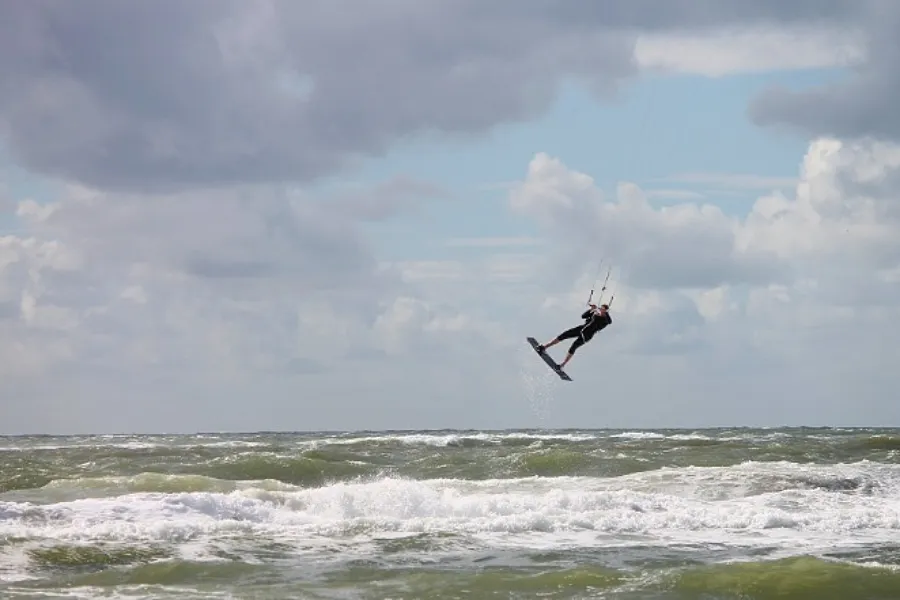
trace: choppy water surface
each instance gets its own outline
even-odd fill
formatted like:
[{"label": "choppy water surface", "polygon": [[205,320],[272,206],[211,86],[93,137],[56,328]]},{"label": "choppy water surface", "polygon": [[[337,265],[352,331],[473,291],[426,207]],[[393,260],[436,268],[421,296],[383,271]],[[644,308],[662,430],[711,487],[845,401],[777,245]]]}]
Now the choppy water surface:
[{"label": "choppy water surface", "polygon": [[632,431],[461,431],[153,436],[0,437],[0,598],[487,598],[730,599],[900,599],[900,430],[773,429]]}]

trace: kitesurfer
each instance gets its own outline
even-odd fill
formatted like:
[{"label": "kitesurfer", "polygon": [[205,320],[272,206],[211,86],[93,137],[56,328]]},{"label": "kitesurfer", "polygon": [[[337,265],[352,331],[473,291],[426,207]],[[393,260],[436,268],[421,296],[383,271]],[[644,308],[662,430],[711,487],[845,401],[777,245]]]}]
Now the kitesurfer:
[{"label": "kitesurfer", "polygon": [[563,340],[575,338],[571,345],[563,362],[559,366],[561,370],[569,362],[578,348],[586,343],[598,332],[611,324],[612,320],[609,311],[609,306],[605,304],[600,305],[590,304],[588,309],[580,317],[585,320],[585,324],[568,329],[549,342],[538,346],[538,350],[542,352]]}]

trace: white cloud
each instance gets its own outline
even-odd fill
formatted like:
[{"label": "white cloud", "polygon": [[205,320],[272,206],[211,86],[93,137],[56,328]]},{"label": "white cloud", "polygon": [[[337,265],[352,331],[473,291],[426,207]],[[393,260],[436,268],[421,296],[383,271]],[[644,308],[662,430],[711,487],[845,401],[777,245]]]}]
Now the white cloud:
[{"label": "white cloud", "polygon": [[[511,207],[538,220],[554,245],[567,247],[543,278],[549,288],[559,270],[582,273],[576,288],[544,303],[558,315],[570,310],[572,322],[590,284],[594,266],[579,258],[590,245],[605,245],[618,264],[627,267],[624,285],[617,286],[613,325],[573,367],[582,386],[604,385],[584,362],[604,361],[603,381],[625,391],[632,384],[624,379],[640,376],[641,368],[617,355],[621,352],[668,356],[669,397],[700,394],[686,402],[694,419],[727,415],[742,422],[772,422],[772,414],[760,414],[749,404],[759,392],[781,398],[780,417],[807,422],[836,418],[852,422],[898,420],[900,412],[893,404],[893,390],[899,382],[889,364],[900,357],[893,341],[899,336],[900,289],[885,275],[900,266],[900,222],[896,209],[900,156],[898,147],[874,142],[845,143],[823,138],[812,143],[792,196],[777,194],[760,197],[743,218],[727,218],[714,206],[689,204],[652,210],[637,187],[623,186],[609,199],[593,186],[585,174],[570,171],[560,161],[539,153],[530,164],[527,177],[510,196]],[[861,414],[842,401],[850,384],[866,387],[869,396],[855,399],[870,407],[872,414]],[[714,389],[728,388],[730,396],[716,398],[712,392],[700,395],[705,380]],[[661,395],[640,400],[651,405],[665,401]],[[823,412],[813,412],[819,400],[831,403]],[[659,366],[648,358],[643,371],[651,372]],[[759,378],[750,386],[746,380],[751,372]]]},{"label": "white cloud", "polygon": [[[735,229],[739,224],[713,204],[685,203],[654,209],[640,189],[631,184],[621,184],[615,202],[607,202],[588,175],[570,172],[559,160],[540,153],[530,164],[527,178],[511,195],[512,209],[534,216],[559,238],[556,247],[563,248],[567,261],[575,261],[580,256],[612,256],[620,264],[628,266],[632,280],[638,286],[715,285],[748,279],[759,281],[776,275],[778,266],[771,263],[769,253],[752,248],[741,252],[734,244]],[[560,272],[568,276],[572,273],[563,267]]]},{"label": "white cloud", "polygon": [[743,73],[852,66],[862,63],[867,57],[864,36],[858,31],[847,31],[839,28],[789,27],[770,26],[763,28],[742,27],[716,29],[708,33],[694,32],[669,32],[641,35],[636,42],[635,57],[641,68],[681,74],[692,74],[714,77]]},{"label": "white cloud", "polygon": [[744,217],[728,217],[714,204],[685,203],[654,209],[648,203],[645,194],[634,184],[621,184],[614,198],[607,199],[586,174],[569,171],[561,161],[539,153],[530,164],[527,177],[509,196],[512,209],[534,217],[553,238],[551,243],[571,250],[565,255],[588,254],[593,247],[601,247],[621,265],[627,265],[633,286],[721,289],[723,285],[766,285],[770,283],[791,283],[800,279],[796,268],[812,269],[815,274],[837,268],[887,269],[895,266],[900,258],[900,213],[896,208],[897,189],[886,184],[900,181],[900,147],[876,142],[845,143],[830,139],[820,139],[811,144],[792,195],[775,192],[758,198]]},{"label": "white cloud", "polygon": [[654,209],[640,188],[623,184],[608,197],[587,174],[570,171],[562,161],[539,153],[509,197],[512,209],[536,220],[549,254],[529,254],[525,241],[444,246],[448,256],[383,265],[352,212],[270,188],[158,197],[113,195],[74,188],[52,205],[19,204],[25,235],[0,237],[0,357],[6,390],[25,402],[3,426],[12,430],[83,429],[171,429],[173,410],[186,429],[465,426],[533,424],[520,373],[553,377],[523,341],[528,334],[545,340],[577,322],[602,256],[612,261],[613,324],[580,352],[569,370],[576,382],[558,390],[559,424],[616,425],[684,424],[809,422],[810,418],[862,419],[840,400],[852,384],[868,391],[858,402],[884,421],[900,416],[890,396],[897,383],[888,367],[897,357],[894,345],[880,336],[898,336],[896,271],[900,270],[900,216],[894,208],[900,151],[891,145],[818,140],[811,145],[792,195],[762,195],[743,218],[727,216],[713,205],[688,203]]},{"label": "white cloud", "polygon": [[893,266],[900,257],[900,241],[897,236],[900,225],[900,212],[895,209],[897,189],[878,189],[879,181],[900,168],[900,147],[878,143],[843,143],[836,140],[821,140],[813,144],[803,163],[801,180],[792,199],[778,194],[762,197],[756,203],[738,237],[740,248],[760,248],[785,259],[817,259],[825,263],[851,264],[867,269]]}]

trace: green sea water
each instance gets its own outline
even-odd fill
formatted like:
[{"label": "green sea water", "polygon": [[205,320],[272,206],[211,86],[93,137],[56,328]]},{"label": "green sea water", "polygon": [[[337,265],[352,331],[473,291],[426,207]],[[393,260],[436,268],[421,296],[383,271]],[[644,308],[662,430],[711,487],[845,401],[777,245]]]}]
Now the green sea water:
[{"label": "green sea water", "polygon": [[32,437],[0,437],[0,598],[278,598],[584,598],[676,600],[855,600],[900,599],[900,429],[792,429],[439,431]]}]

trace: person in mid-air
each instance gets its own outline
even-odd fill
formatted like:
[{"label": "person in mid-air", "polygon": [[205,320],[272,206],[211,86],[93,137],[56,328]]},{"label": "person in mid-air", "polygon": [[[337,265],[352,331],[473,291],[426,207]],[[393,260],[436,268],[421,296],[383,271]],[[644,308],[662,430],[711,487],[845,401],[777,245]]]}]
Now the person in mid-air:
[{"label": "person in mid-air", "polygon": [[566,339],[575,338],[571,345],[563,362],[559,365],[560,369],[564,368],[579,347],[590,341],[594,334],[612,323],[608,304],[603,304],[598,307],[591,303],[588,309],[580,317],[586,321],[584,325],[576,326],[566,330],[549,342],[538,347],[539,351],[544,352],[549,348]]}]

